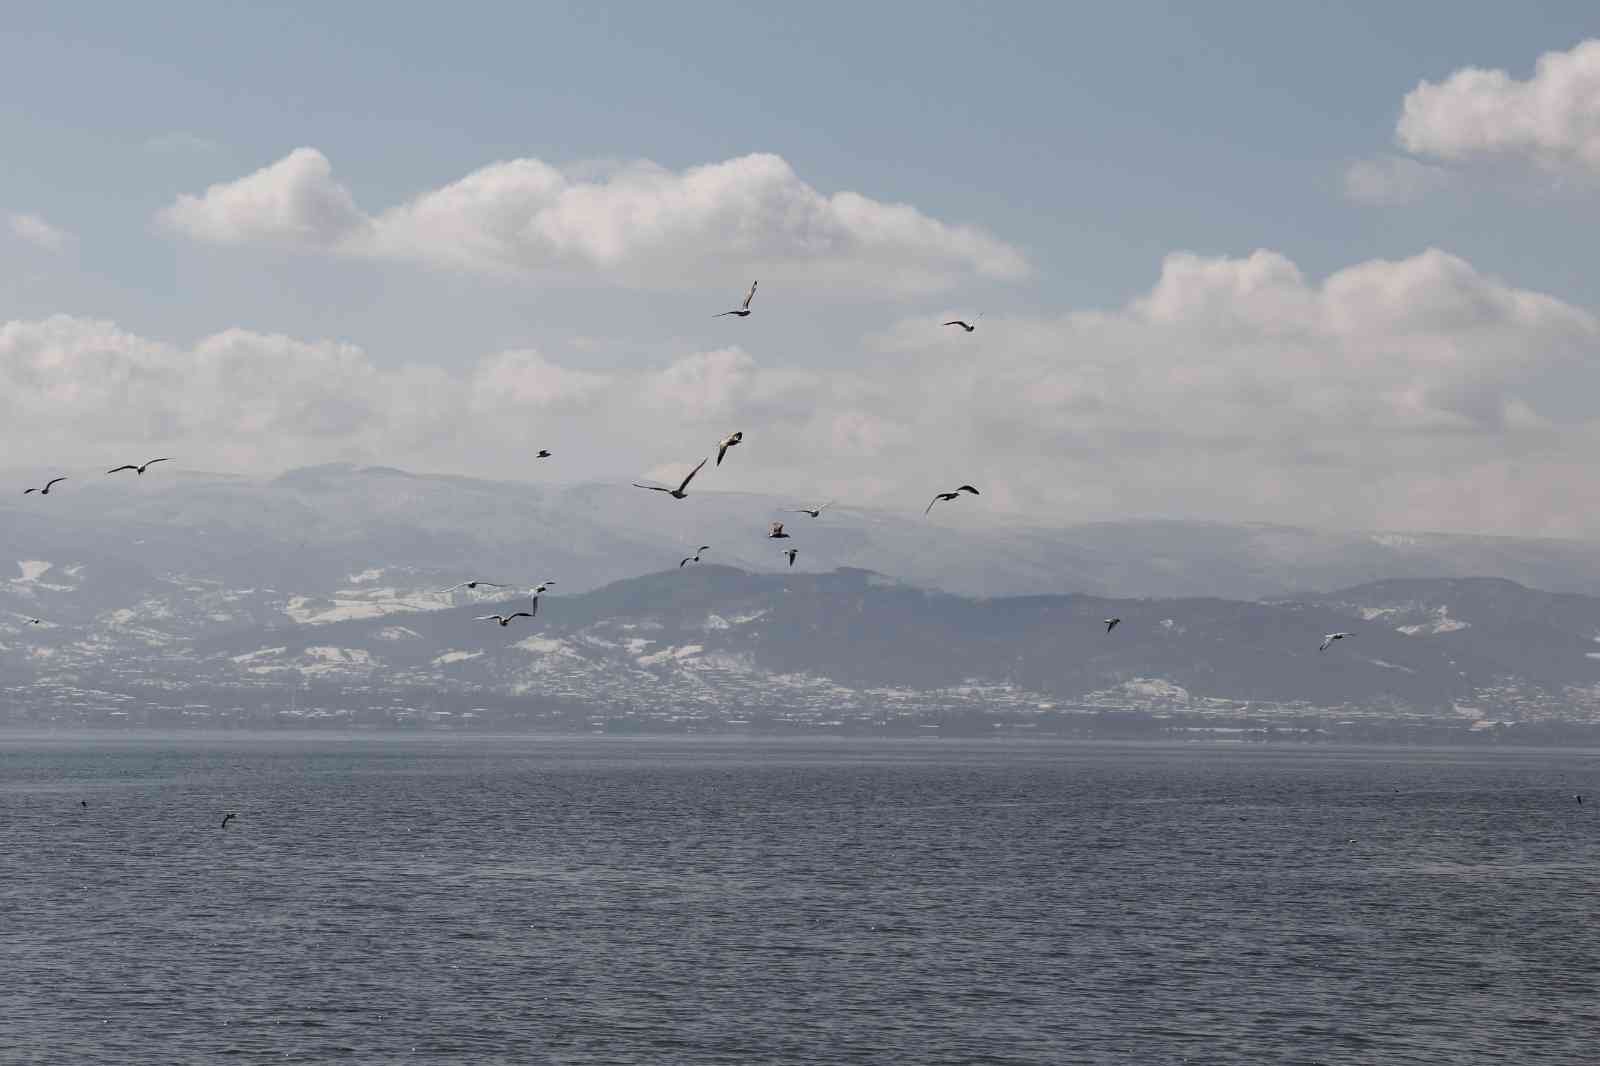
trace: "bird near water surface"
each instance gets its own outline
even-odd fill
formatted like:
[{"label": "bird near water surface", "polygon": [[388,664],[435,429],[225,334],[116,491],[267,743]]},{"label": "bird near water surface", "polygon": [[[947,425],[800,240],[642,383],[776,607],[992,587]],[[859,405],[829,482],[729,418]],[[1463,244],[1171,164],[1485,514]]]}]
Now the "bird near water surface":
[{"label": "bird near water surface", "polygon": [[507,627],[515,618],[526,617],[531,619],[535,617],[535,612],[519,611],[508,615],[492,614],[477,617],[473,620],[488,620],[497,622],[500,627]]},{"label": "bird near water surface", "polygon": [[1354,633],[1344,632],[1334,632],[1325,635],[1318,651],[1325,652],[1335,642],[1348,638],[1353,637]]}]

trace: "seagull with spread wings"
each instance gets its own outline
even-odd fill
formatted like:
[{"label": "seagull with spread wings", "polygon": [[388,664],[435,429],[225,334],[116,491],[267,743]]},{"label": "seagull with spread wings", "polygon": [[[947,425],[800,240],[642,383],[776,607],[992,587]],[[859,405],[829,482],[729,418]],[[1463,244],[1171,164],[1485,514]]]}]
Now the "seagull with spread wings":
[{"label": "seagull with spread wings", "polygon": [[798,554],[798,549],[790,548],[780,553],[788,558],[788,562],[791,569],[794,566],[795,560]]},{"label": "seagull with spread wings", "polygon": [[720,466],[724,456],[729,448],[736,446],[742,442],[742,431],[736,431],[719,441],[716,463],[715,465]]},{"label": "seagull with spread wings", "polygon": [[676,489],[661,486],[632,483],[634,487],[667,493],[675,499],[682,499],[686,497],[686,488],[696,475],[709,459],[709,456],[702,459],[683,480]]},{"label": "seagull with spread wings", "polygon": [[691,562],[698,563],[701,561],[700,557],[702,552],[709,550],[711,546],[707,545],[700,545],[692,556],[686,557],[680,561],[679,567],[683,568],[686,564]]},{"label": "seagull with spread wings", "polygon": [[925,515],[930,512],[933,505],[939,502],[957,499],[962,492],[980,496],[979,490],[971,485],[961,485],[954,491],[937,493],[925,510]]},{"label": "seagull with spread wings", "polygon": [[541,449],[536,453],[536,458],[541,459],[551,458],[552,454],[548,449]]},{"label": "seagull with spread wings", "polygon": [[29,488],[25,490],[24,495],[37,492],[43,495],[49,495],[52,486],[69,478],[62,476],[54,478],[47,482],[43,488]]},{"label": "seagull with spread wings", "polygon": [[[502,627],[507,627],[512,620],[521,617],[535,618],[535,612],[523,611],[519,611],[508,615],[492,614],[477,617],[473,620],[491,620],[496,622]],[[535,611],[537,602],[535,598]]]},{"label": "seagull with spread wings", "polygon": [[1103,619],[1103,623],[1106,627],[1105,631],[1109,634],[1121,621],[1120,617],[1114,617]]},{"label": "seagull with spread wings", "polygon": [[1325,635],[1323,641],[1319,647],[1319,651],[1324,652],[1334,643],[1340,640],[1353,637],[1354,633],[1344,632],[1333,632]]},{"label": "seagull with spread wings", "polygon": [[149,459],[144,464],[126,464],[107,471],[107,475],[125,471],[134,471],[138,475],[142,476],[146,471],[149,466],[162,462],[172,461],[171,457]]},{"label": "seagull with spread wings", "polygon": [[482,580],[468,580],[441,590],[436,590],[436,594],[447,594],[463,588],[470,590],[475,590],[481,586],[489,588],[505,588],[510,586],[503,584],[490,582]]},{"label": "seagull with spread wings", "polygon": [[805,507],[788,509],[787,513],[800,513],[805,514],[813,518],[818,518],[824,509],[832,505],[834,501],[830,501],[814,508],[809,508]]},{"label": "seagull with spread wings", "polygon": [[747,317],[751,314],[750,305],[756,292],[758,281],[753,281],[742,303],[740,308],[724,312],[713,317],[723,317],[729,315],[741,317]]}]

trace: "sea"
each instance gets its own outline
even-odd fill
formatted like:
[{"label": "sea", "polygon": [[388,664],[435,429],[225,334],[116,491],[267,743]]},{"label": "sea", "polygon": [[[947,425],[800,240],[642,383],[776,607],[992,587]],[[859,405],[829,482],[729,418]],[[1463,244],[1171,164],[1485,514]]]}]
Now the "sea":
[{"label": "sea", "polygon": [[1194,1063],[1600,1063],[1600,752],[1373,749],[1226,744],[1124,745],[1039,741],[281,735],[0,735],[0,1061],[11,1063],[933,1064]]}]

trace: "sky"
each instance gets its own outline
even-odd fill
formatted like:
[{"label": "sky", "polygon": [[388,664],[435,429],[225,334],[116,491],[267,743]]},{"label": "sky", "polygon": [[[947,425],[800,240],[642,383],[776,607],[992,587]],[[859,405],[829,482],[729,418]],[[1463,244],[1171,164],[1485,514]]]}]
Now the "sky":
[{"label": "sky", "polygon": [[[733,429],[746,441],[702,486],[920,510],[932,491],[975,482],[994,513],[1056,523],[1144,516],[1600,538],[1599,393],[1600,16],[1590,4],[1120,5],[585,5],[460,3],[443,12],[360,4],[35,5],[7,15],[0,87],[0,432],[12,464],[78,470],[171,453],[193,468],[260,475],[331,460],[536,481],[676,479]],[[750,318],[717,317],[761,279]],[[939,325],[953,316],[978,322],[973,334]]]}]

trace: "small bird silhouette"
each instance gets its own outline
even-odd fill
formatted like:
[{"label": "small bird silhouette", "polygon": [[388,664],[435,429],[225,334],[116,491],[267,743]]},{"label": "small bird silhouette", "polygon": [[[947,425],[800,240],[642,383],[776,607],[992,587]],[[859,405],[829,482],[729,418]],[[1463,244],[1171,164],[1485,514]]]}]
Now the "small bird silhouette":
[{"label": "small bird silhouette", "polygon": [[107,471],[108,475],[123,471],[133,471],[141,477],[148,467],[161,462],[172,461],[172,457],[149,459],[143,464],[126,464]]},{"label": "small bird silhouette", "polygon": [[700,556],[705,550],[709,550],[711,546],[707,545],[701,545],[692,556],[686,557],[679,564],[680,568],[684,567],[687,563],[693,562],[697,563],[701,561]]},{"label": "small bird silhouette", "polygon": [[974,495],[981,495],[978,489],[970,485],[961,485],[954,491],[937,493],[925,510],[925,515],[931,512],[932,506],[938,502],[957,499],[962,492]]},{"label": "small bird silhouette", "polygon": [[632,483],[633,487],[637,487],[666,493],[676,499],[682,499],[686,497],[686,490],[688,485],[709,459],[709,456],[700,461],[683,480],[676,489],[661,486]]},{"label": "small bird silhouette", "polygon": [[473,620],[492,620],[496,622],[502,627],[507,627],[512,620],[521,617],[534,618],[537,607],[537,598],[534,602],[534,612],[520,611],[507,615],[493,614],[482,616],[478,616]]},{"label": "small bird silhouette", "polygon": [[536,453],[536,458],[543,459],[551,458],[552,454],[548,449],[541,449]]},{"label": "small bird silhouette", "polygon": [[49,481],[42,488],[29,488],[25,490],[24,495],[37,492],[43,495],[49,495],[52,486],[69,478],[63,476],[54,478]]},{"label": "small bird silhouette", "polygon": [[1120,617],[1115,617],[1102,620],[1106,628],[1106,633],[1110,633],[1121,621]]},{"label": "small bird silhouette", "polygon": [[729,448],[736,446],[742,442],[742,431],[735,431],[724,438],[719,442],[717,456],[715,465],[720,466],[725,454]]},{"label": "small bird silhouette", "polygon": [[942,323],[945,326],[958,326],[968,333],[974,332],[976,326],[961,320],[953,320]]},{"label": "small bird silhouette", "polygon": [[758,282],[754,280],[742,303],[740,308],[724,312],[713,317],[723,317],[728,315],[732,315],[740,317],[747,317],[751,314],[750,305],[757,288]]},{"label": "small bird silhouette", "polygon": [[788,558],[789,567],[793,567],[798,553],[798,549],[790,548],[780,553]]},{"label": "small bird silhouette", "polygon": [[229,811],[224,814],[219,828],[226,829],[229,822],[237,817],[236,812]]}]

